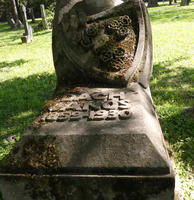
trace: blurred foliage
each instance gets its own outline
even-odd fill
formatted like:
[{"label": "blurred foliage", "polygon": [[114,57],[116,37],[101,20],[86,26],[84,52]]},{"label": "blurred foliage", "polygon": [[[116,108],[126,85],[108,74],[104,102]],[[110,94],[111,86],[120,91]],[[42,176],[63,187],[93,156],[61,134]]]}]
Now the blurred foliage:
[{"label": "blurred foliage", "polygon": [[[50,30],[53,26],[53,21],[54,17],[55,7],[56,2],[51,3],[48,7],[47,6],[46,13],[47,23]],[[38,22],[33,28],[35,32],[44,30],[44,29],[43,25],[42,20]]]},{"label": "blurred foliage", "polygon": [[46,8],[47,7],[48,7],[55,2],[57,1],[55,0],[19,0],[19,4],[21,4],[35,8],[40,6],[40,4],[44,4]]},{"label": "blurred foliage", "polygon": [[[48,17],[53,17],[54,15],[54,9],[56,1],[57,0],[15,0],[18,8],[20,5],[24,5],[29,8],[31,7],[33,8],[35,13],[39,13],[38,17],[40,17],[40,4],[44,4],[47,11]],[[0,0],[0,19],[3,14],[4,16],[8,14],[13,16],[13,5],[12,0]]]}]

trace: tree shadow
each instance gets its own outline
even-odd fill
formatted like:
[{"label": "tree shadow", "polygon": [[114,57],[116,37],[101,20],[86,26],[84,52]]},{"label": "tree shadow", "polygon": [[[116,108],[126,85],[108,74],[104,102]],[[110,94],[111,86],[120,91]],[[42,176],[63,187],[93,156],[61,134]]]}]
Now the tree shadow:
[{"label": "tree shadow", "polygon": [[0,72],[2,68],[9,68],[23,65],[23,64],[28,62],[28,60],[23,59],[20,59],[16,60],[12,62],[0,62]]},{"label": "tree shadow", "polygon": [[194,131],[193,133],[194,127],[194,123],[193,125],[194,117],[194,110],[187,111],[182,109],[176,111],[175,113],[171,115],[167,117],[168,116],[163,116],[160,120],[163,131],[166,133],[165,136],[169,143],[173,148],[176,153],[178,161],[184,162],[184,164],[187,169],[191,169],[194,167],[193,156],[194,150],[193,152],[194,142],[193,138],[194,136]]},{"label": "tree shadow", "polygon": [[2,82],[0,84],[0,155],[4,154],[3,152],[9,153],[7,149],[9,149],[10,144],[4,144],[3,140],[10,135],[14,134],[17,138],[23,133],[32,122],[35,118],[40,112],[43,106],[48,100],[52,95],[55,88],[56,80],[55,74],[49,74],[46,73],[42,74],[37,74],[29,76],[26,78],[16,78]]},{"label": "tree shadow", "polygon": [[182,9],[173,10],[170,8],[169,7],[165,10],[159,11],[160,7],[158,7],[158,9],[149,12],[149,15],[152,22],[160,21],[162,22],[179,21],[192,21],[192,14],[194,11],[194,9],[191,8],[191,9],[184,10]]},{"label": "tree shadow", "polygon": [[40,36],[45,35],[52,32],[50,31],[52,30],[47,30],[49,31],[38,31],[33,33],[34,36]]},{"label": "tree shadow", "polygon": [[5,23],[0,23],[0,33],[5,32],[7,32],[11,30],[11,28]]},{"label": "tree shadow", "polygon": [[[179,66],[180,67],[173,68],[173,64],[182,60],[186,60],[187,58],[183,56],[170,60],[168,60],[161,62],[159,62],[154,65],[154,68],[153,75],[151,83],[152,95],[162,100],[162,99],[166,101],[171,100],[173,97],[178,103],[180,99],[181,101],[186,98],[190,98],[191,100],[192,93],[192,89],[193,81],[192,74],[194,74],[194,69],[192,68],[183,67]],[[157,81],[153,81],[156,76]]]},{"label": "tree shadow", "polygon": [[18,45],[14,42],[19,39],[20,39],[23,33],[24,33],[24,29],[23,28],[19,29],[15,29],[15,30],[10,29],[8,25],[5,23],[0,23],[0,33],[2,34],[1,36],[0,43],[0,47],[3,46],[11,46]]},{"label": "tree shadow", "polygon": [[[3,46],[9,46],[22,45],[22,43],[21,38],[24,32],[25,32],[24,28],[16,29],[12,30],[7,24],[8,23],[0,23],[0,33],[2,33],[2,35],[0,41],[0,47]],[[52,30],[42,30],[44,31],[34,32],[33,31],[33,36],[35,37],[44,35],[48,35],[50,38],[50,32],[51,34]],[[16,44],[16,40],[20,40],[20,42],[17,42]],[[9,32],[9,34],[5,34],[7,33]],[[34,24],[33,26],[35,26]]]},{"label": "tree shadow", "polygon": [[17,28],[13,29],[6,23],[0,23],[0,32],[9,32],[9,31],[14,32],[21,31],[19,30],[24,30],[24,28]]},{"label": "tree shadow", "polygon": [[[194,123],[193,125],[194,117],[194,110],[192,109],[193,103],[193,90],[192,88],[194,84],[193,76],[194,72],[194,68],[189,68],[180,66],[175,68],[172,66],[176,63],[187,58],[182,56],[171,60],[167,60],[163,62],[159,62],[154,65],[154,70],[152,79],[151,84],[151,89],[153,98],[155,103],[160,109],[159,113],[162,129],[168,141],[176,155],[176,159],[178,159],[178,161],[182,161],[187,169],[193,166],[193,153],[194,139],[193,141],[194,133]],[[191,107],[191,110],[183,109],[186,107]]]}]

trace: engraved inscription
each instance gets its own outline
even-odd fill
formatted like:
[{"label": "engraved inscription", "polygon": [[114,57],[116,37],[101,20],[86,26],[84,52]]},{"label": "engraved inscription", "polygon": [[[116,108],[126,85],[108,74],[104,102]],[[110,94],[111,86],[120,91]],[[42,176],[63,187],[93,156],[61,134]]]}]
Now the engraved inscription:
[{"label": "engraved inscription", "polygon": [[118,102],[115,98],[114,100],[109,100],[103,103],[103,108],[106,110],[114,110],[118,109]]},{"label": "engraved inscription", "polygon": [[125,93],[123,92],[113,93],[115,92],[99,92],[87,93],[85,92],[80,94],[65,96],[58,102],[54,105],[48,108],[48,113],[41,118],[41,121],[53,122],[55,121],[59,122],[70,121],[78,121],[82,119],[86,119],[89,121],[115,120],[125,120],[130,118],[132,114],[130,101],[125,98]]}]

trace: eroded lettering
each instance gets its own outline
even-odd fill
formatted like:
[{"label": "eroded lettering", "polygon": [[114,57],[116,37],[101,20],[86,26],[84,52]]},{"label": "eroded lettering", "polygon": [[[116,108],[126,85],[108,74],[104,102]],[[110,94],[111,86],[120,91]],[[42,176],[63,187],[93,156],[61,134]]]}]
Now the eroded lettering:
[{"label": "eroded lettering", "polygon": [[55,103],[57,104],[48,109],[49,113],[40,119],[43,121],[53,122],[54,121],[62,122],[67,121],[78,121],[82,119],[86,119],[90,121],[92,120],[96,121],[107,120],[115,120],[119,119],[121,120],[125,120],[130,118],[132,114],[131,109],[131,105],[129,100],[125,99],[125,93],[123,92],[114,93],[114,92],[107,93],[103,92],[96,92],[91,94],[87,93],[83,93],[79,95],[75,96],[76,95],[70,95],[61,99],[61,102]]},{"label": "eroded lettering", "polygon": [[118,109],[118,101],[115,99],[111,100],[109,100],[104,103],[103,103],[102,107],[106,110],[114,110]]},{"label": "eroded lettering", "polygon": [[114,98],[118,98],[120,100],[124,100],[125,98],[125,93],[124,92],[116,93],[110,92],[109,95],[109,100],[113,100]]}]

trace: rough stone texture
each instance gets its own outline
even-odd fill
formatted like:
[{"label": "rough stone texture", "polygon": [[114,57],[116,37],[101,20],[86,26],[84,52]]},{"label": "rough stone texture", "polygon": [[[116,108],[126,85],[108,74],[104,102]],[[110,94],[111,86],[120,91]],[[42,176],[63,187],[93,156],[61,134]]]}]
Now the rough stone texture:
[{"label": "rough stone texture", "polygon": [[[148,90],[143,89],[139,84],[133,83],[130,88],[124,89],[98,89],[77,88],[82,92],[92,94],[96,91],[105,94],[114,94],[114,98],[128,99],[131,105],[131,115],[129,119],[122,120],[116,119],[112,120],[92,121],[83,118],[78,121],[48,122],[41,123],[38,129],[32,127],[23,135],[21,140],[15,147],[12,152],[6,159],[1,167],[1,171],[4,175],[0,175],[1,192],[8,200],[7,193],[8,190],[14,191],[18,195],[17,199],[24,195],[23,199],[31,199],[32,195],[36,199],[89,199],[103,199],[112,200],[119,199],[123,200],[134,199],[144,199],[173,200],[174,196],[174,178],[166,150],[164,146],[162,133],[160,127]],[[65,101],[67,99],[66,95],[56,99]],[[20,183],[22,187],[18,188],[13,185]],[[14,180],[11,185],[7,185],[10,180]],[[95,98],[107,98],[100,96],[96,95]],[[48,106],[45,112],[51,112]],[[11,172],[19,175],[10,176]],[[123,94],[125,91],[125,96],[115,94]],[[84,97],[89,99],[89,95]]]},{"label": "rough stone texture", "polygon": [[[136,83],[128,89],[83,89],[83,93],[93,94],[96,91],[106,94],[115,94],[115,99],[117,99],[116,95],[123,93],[125,94],[124,99],[129,101],[131,115],[129,119],[122,119],[94,121],[83,118],[77,121],[51,122],[41,125],[41,127],[35,131],[32,128],[24,134],[20,144],[15,147],[15,149],[21,148],[19,151],[13,150],[12,156],[8,157],[5,163],[5,172],[17,171],[17,173],[22,173],[23,171],[39,173],[39,170],[49,173],[53,172],[58,173],[103,174],[107,174],[150,175],[169,174],[170,170],[168,161],[168,157],[164,147],[162,133],[150,98],[146,91]],[[57,163],[50,163],[45,159],[45,163],[41,162],[44,156],[53,158],[49,154],[55,154]],[[49,148],[49,145],[54,146],[58,153],[50,152],[45,153],[45,148]],[[39,146],[44,143],[48,144],[46,146]],[[46,139],[47,136],[54,140]],[[39,155],[45,154],[35,159]],[[37,152],[40,147],[41,151]],[[32,147],[35,142],[34,149]],[[23,157],[25,154],[25,160]]]},{"label": "rough stone texture", "polygon": [[21,37],[22,43],[30,43],[33,39],[32,35],[26,35]]},{"label": "rough stone texture", "polygon": [[[59,1],[56,7],[56,12],[53,30],[53,52],[55,67],[57,75],[58,87],[65,84],[65,85],[86,86],[91,85],[107,87],[109,86],[116,87],[127,86],[128,83],[140,80],[140,82],[147,86],[147,81],[149,81],[151,71],[149,61],[153,51],[147,46],[151,44],[150,35],[145,34],[146,29],[151,26],[145,21],[145,17],[148,11],[144,9],[144,5],[138,1],[130,1],[113,8],[114,4],[110,4],[108,8],[112,8],[107,11],[104,13],[102,7],[98,6],[94,10],[94,1],[70,1],[68,5],[63,1]],[[110,52],[106,52],[106,48],[108,45],[109,50],[112,50],[109,44],[113,45],[113,51],[117,47],[124,47],[125,53],[128,60],[122,60],[111,68],[108,62],[103,63],[103,67],[100,66],[100,55],[95,52],[100,52],[107,57],[111,60]],[[128,33],[125,25],[115,31],[117,32],[122,30],[122,33],[127,35],[117,41],[114,37],[115,33],[106,28],[106,23],[114,24],[116,20],[118,25],[118,18],[124,16],[128,16],[131,21],[130,30]],[[83,35],[84,31],[91,27],[91,26],[96,27],[97,31],[96,35],[90,37]],[[90,4],[86,3],[88,2],[93,2]],[[149,65],[148,68],[144,65]],[[141,78],[143,74],[144,78]],[[132,64],[130,61],[132,59]]]},{"label": "rough stone texture", "polygon": [[5,175],[1,177],[0,182],[2,194],[4,200],[20,200],[18,199],[27,200],[35,199],[38,200],[83,200],[173,200],[174,180],[173,176],[117,176],[102,176],[86,175],[82,176],[78,175],[71,175],[35,176],[21,176]]},{"label": "rough stone texture", "polygon": [[[29,200],[33,199],[42,200],[131,200],[174,200],[174,176],[163,140],[163,136],[151,96],[149,85],[149,80],[152,70],[152,43],[150,23],[146,8],[142,1],[135,0],[125,1],[114,8],[116,0],[95,0],[58,0],[57,4],[53,34],[53,46],[54,60],[58,82],[55,97],[45,105],[40,116],[34,122],[4,161],[0,169],[0,197],[4,200]],[[120,47],[125,42],[129,42],[131,37],[136,44],[131,62],[126,69],[123,65],[117,65],[114,60],[124,63],[129,56],[126,52],[130,52],[129,47]],[[108,46],[111,50],[99,56],[93,48],[103,40],[102,44],[106,43],[111,37],[114,41],[114,48]],[[81,38],[78,45],[75,41]]]}]

